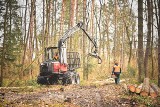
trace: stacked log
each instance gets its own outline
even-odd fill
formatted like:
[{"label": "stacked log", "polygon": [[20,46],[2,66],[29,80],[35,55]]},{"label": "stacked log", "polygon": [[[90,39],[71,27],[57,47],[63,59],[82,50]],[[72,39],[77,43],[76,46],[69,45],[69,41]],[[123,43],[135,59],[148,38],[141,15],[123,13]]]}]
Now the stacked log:
[{"label": "stacked log", "polygon": [[138,94],[145,97],[149,96],[153,98],[157,97],[159,95],[160,91],[157,85],[153,83],[150,84],[149,82],[149,78],[145,78],[143,82],[142,84],[141,82],[141,84],[137,86],[138,85],[129,85],[128,88],[130,92]]},{"label": "stacked log", "polygon": [[136,86],[136,91],[134,91],[138,94],[140,94],[141,91],[143,86],[143,83],[141,83],[137,88]]},{"label": "stacked log", "polygon": [[131,86],[128,86],[130,92],[134,93],[136,89],[137,88],[133,85],[129,85]]}]

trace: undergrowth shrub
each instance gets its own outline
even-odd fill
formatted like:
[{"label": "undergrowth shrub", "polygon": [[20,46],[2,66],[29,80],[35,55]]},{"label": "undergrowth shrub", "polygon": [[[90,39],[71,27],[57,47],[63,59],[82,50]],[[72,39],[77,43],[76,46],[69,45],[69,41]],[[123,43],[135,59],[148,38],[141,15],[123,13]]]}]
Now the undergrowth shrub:
[{"label": "undergrowth shrub", "polygon": [[157,104],[158,103],[160,102],[156,102],[159,100],[155,99],[154,99],[150,97],[136,96],[134,96],[131,98],[140,104],[146,105],[148,107],[158,107]]},{"label": "undergrowth shrub", "polygon": [[8,79],[5,79],[3,85],[5,87],[18,87],[31,86],[39,86],[39,84],[37,84],[37,79],[23,80],[18,80],[20,79],[14,80],[12,80],[12,81]]},{"label": "undergrowth shrub", "polygon": [[33,79],[26,81],[26,86],[37,86],[38,84],[37,85],[37,80],[36,79]]},{"label": "undergrowth shrub", "polygon": [[135,68],[130,65],[128,65],[127,69],[127,73],[128,72],[130,77],[135,77],[136,75],[136,70],[137,72],[136,68]]},{"label": "undergrowth shrub", "polygon": [[137,69],[129,65],[128,64],[127,71],[126,72],[122,71],[121,76],[121,78],[135,78],[136,77]]}]

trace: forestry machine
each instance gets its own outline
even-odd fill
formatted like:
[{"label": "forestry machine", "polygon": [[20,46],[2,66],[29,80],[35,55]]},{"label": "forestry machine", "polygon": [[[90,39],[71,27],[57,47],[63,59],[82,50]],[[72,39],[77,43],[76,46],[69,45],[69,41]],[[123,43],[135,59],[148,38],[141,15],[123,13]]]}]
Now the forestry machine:
[{"label": "forestry machine", "polygon": [[[88,38],[93,44],[94,48],[93,47],[94,51],[88,54],[89,55],[98,59],[98,61],[99,65],[102,61],[100,57],[98,56],[97,52],[97,48],[98,48],[96,43],[95,40],[91,39],[91,38],[87,33],[82,26],[83,26],[83,23],[81,22],[80,21],[77,25],[66,31],[64,35],[62,36],[58,42],[58,47],[49,47],[45,48],[45,61],[40,64],[40,73],[38,77],[37,78],[37,83],[42,84],[47,84],[49,85],[61,83],[64,84],[79,84],[80,82],[80,77],[78,73],[75,70],[80,67],[80,57],[78,52],[67,52],[66,46],[65,43],[67,39],[71,37],[73,33],[79,30],[82,30]],[[57,59],[53,57],[56,55],[58,55]]]}]

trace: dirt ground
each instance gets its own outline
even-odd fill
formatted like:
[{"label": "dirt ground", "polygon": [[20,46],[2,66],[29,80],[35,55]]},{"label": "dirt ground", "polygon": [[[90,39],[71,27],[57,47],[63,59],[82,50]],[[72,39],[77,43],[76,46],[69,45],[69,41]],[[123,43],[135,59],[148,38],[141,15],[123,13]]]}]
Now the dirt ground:
[{"label": "dirt ground", "polygon": [[129,98],[123,97],[126,93],[123,82],[122,84],[117,85],[113,83],[109,83],[111,84],[95,85],[84,86],[76,85],[66,85],[68,86],[57,85],[43,86],[39,88],[33,89],[35,88],[31,88],[17,89],[17,88],[1,90],[0,89],[1,93],[4,92],[4,95],[1,94],[1,103],[0,107],[144,107],[146,106],[142,105],[139,104],[135,101]]}]

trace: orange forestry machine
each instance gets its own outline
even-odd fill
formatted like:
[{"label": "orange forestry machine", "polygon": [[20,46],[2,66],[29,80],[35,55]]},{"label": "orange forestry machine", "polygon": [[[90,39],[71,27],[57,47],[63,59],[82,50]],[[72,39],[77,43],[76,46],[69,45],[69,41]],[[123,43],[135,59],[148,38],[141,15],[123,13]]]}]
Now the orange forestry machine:
[{"label": "orange forestry machine", "polygon": [[66,31],[64,35],[62,36],[58,42],[58,47],[49,47],[45,48],[45,61],[40,64],[40,72],[37,78],[37,83],[42,84],[51,84],[49,85],[61,83],[64,84],[79,84],[80,82],[80,77],[78,73],[75,70],[80,67],[80,56],[78,52],[67,52],[65,42],[68,38],[72,36],[73,33],[79,30],[82,30],[88,38],[93,44],[94,48],[94,51],[88,54],[89,55],[98,59],[98,61],[99,65],[102,61],[100,57],[98,56],[97,49],[98,48],[96,43],[95,40],[91,39],[91,38],[87,33],[82,26],[83,26],[83,23],[81,22],[80,21],[77,25]]}]

